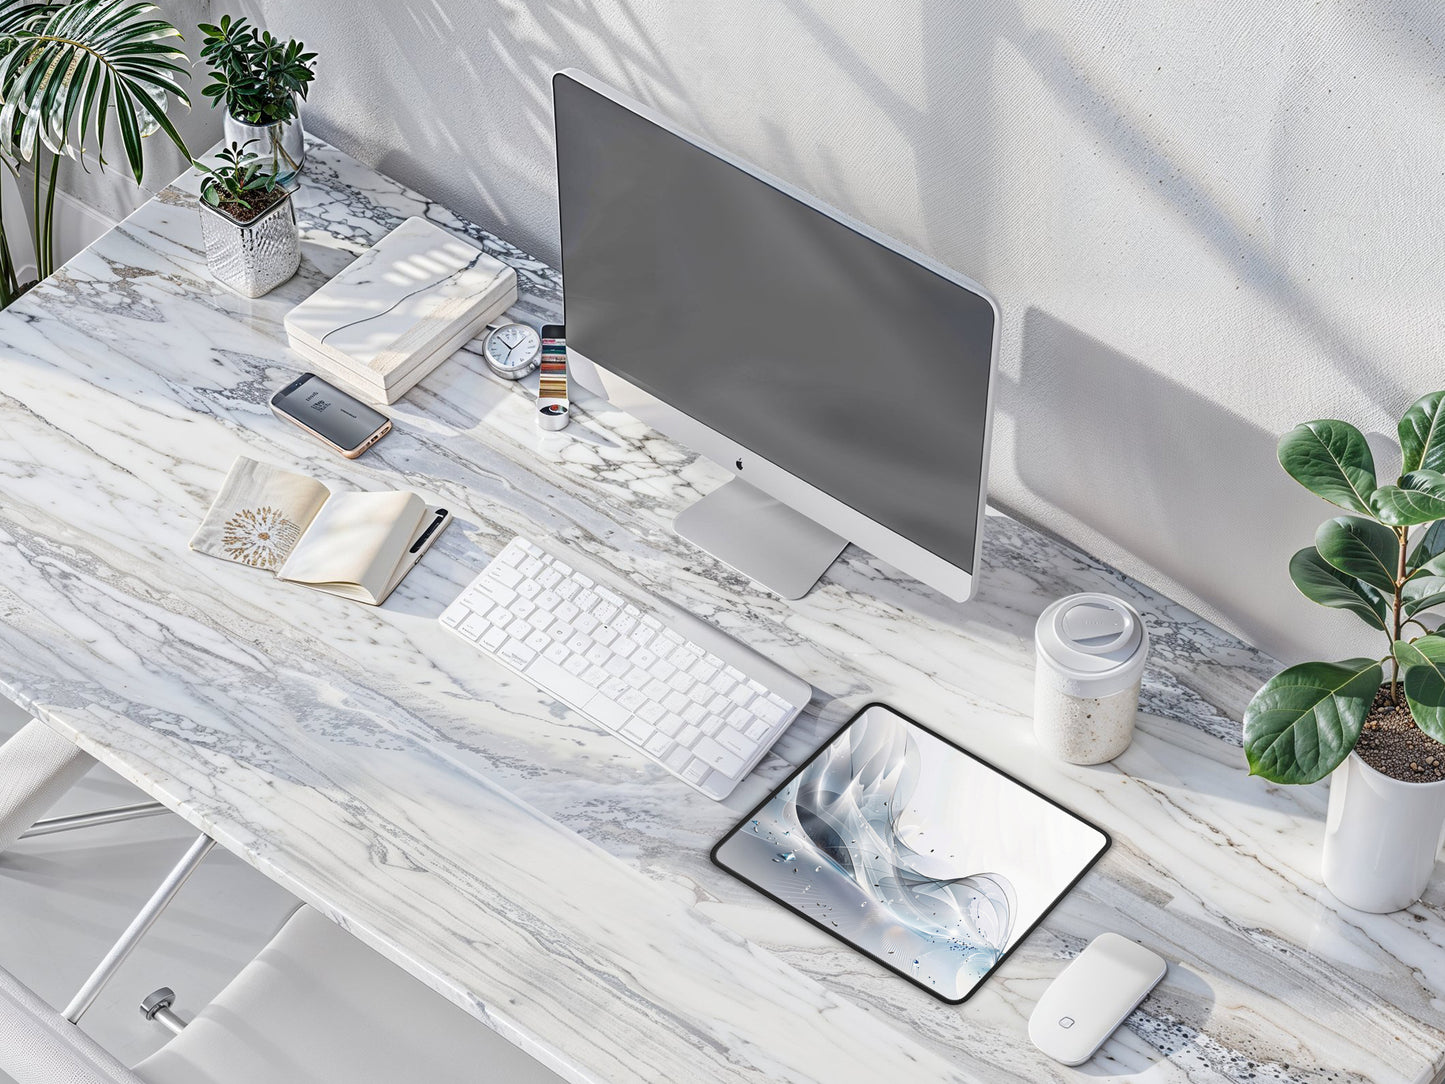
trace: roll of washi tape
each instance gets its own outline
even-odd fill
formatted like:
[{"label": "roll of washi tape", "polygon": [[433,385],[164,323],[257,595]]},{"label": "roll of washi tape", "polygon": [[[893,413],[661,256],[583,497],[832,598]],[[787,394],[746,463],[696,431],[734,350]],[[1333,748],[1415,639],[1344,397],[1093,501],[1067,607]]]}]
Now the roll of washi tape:
[{"label": "roll of washi tape", "polygon": [[542,343],[539,366],[538,425],[545,430],[556,431],[565,427],[569,420],[565,327],[561,325],[545,325],[542,329]]}]

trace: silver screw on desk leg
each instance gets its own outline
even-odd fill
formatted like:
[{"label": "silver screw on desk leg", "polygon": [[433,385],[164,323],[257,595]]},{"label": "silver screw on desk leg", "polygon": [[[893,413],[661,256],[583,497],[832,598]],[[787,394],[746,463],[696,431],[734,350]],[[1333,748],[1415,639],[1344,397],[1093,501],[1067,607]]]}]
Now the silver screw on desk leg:
[{"label": "silver screw on desk leg", "polygon": [[169,988],[160,988],[146,997],[141,1004],[141,1010],[146,1019],[158,1021],[175,1034],[179,1034],[186,1027],[186,1022],[180,1019],[171,1009],[175,999],[174,991]]}]

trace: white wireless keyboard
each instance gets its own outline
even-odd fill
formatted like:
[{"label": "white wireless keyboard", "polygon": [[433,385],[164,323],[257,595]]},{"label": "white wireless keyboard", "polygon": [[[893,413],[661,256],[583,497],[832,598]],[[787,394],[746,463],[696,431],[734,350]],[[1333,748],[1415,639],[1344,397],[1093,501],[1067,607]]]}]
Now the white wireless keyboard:
[{"label": "white wireless keyboard", "polygon": [[[756,764],[811,698],[811,685],[727,635],[682,611],[669,612],[652,599],[647,613],[598,581],[597,568],[573,555],[564,561],[519,536],[509,543],[440,616],[442,624],[482,651],[592,720],[709,797],[721,801]],[[594,576],[573,567],[587,563]]]}]

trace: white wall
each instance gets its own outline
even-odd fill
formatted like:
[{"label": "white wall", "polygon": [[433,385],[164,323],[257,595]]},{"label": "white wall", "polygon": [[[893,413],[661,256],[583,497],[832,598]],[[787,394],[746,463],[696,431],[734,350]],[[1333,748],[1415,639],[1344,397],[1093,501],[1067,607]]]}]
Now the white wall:
[{"label": "white wall", "polygon": [[356,155],[549,259],[557,256],[548,76],[576,64],[654,104],[690,127],[989,285],[1007,313],[992,488],[996,503],[1071,539],[1285,657],[1345,652],[1351,621],[1297,599],[1284,571],[1290,552],[1308,542],[1328,507],[1294,488],[1273,460],[1276,435],[1303,418],[1345,415],[1370,433],[1393,434],[1394,418],[1417,395],[1445,384],[1440,331],[1445,16],[1428,0],[1238,4],[1237,0],[1035,3],[1028,0],[743,0],[711,5],[652,0],[599,4],[481,0],[335,3],[331,0],[242,0],[240,9],[321,51],[319,77],[307,125]]}]

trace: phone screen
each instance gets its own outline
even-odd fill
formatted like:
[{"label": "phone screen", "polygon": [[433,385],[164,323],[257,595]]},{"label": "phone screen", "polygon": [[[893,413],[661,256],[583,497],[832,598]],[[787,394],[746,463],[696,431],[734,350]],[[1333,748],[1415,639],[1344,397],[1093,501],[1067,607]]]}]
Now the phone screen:
[{"label": "phone screen", "polygon": [[270,402],[274,408],[294,419],[319,436],[348,451],[357,449],[388,420],[383,414],[333,386],[314,374],[304,374],[275,394]]}]

